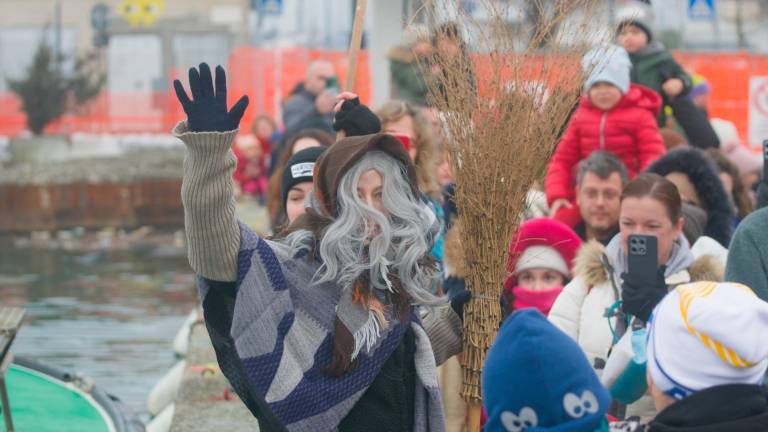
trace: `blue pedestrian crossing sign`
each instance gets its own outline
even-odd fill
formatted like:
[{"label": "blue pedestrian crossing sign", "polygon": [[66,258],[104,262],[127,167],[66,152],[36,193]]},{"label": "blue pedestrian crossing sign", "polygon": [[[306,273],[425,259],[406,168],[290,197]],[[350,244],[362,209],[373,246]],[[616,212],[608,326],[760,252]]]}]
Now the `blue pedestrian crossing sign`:
[{"label": "blue pedestrian crossing sign", "polygon": [[691,19],[698,20],[716,20],[715,0],[689,0],[688,14]]},{"label": "blue pedestrian crossing sign", "polygon": [[260,14],[274,15],[278,15],[282,14],[283,8],[283,0],[251,0],[251,4],[253,9],[257,10]]}]

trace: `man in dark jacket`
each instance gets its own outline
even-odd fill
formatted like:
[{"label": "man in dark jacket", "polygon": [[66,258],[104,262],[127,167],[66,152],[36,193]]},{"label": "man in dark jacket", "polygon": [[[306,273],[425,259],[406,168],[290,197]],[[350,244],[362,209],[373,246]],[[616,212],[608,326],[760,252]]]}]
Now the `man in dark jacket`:
[{"label": "man in dark jacket", "polygon": [[649,323],[647,348],[648,380],[651,395],[659,412],[646,428],[651,432],[684,431],[711,432],[720,431],[739,432],[768,430],[768,398],[763,382],[768,364],[768,303],[758,299],[747,286],[726,283],[700,282],[681,286],[670,292],[654,310]]},{"label": "man in dark jacket", "polygon": [[336,97],[338,93],[338,84],[332,64],[325,60],[315,60],[308,65],[305,80],[295,86],[290,95],[283,104],[283,116],[284,132],[280,141],[274,144],[271,154],[269,175],[272,176],[272,168],[277,165],[286,143],[296,134],[305,129],[318,129],[332,134],[333,108],[336,102]]},{"label": "man in dark jacket", "polygon": [[332,111],[335,104],[335,97],[338,91],[334,92],[329,88],[329,82],[333,86],[336,78],[332,63],[322,60],[317,60],[310,63],[307,68],[307,74],[302,88],[292,94],[286,101],[283,107],[283,118],[286,134],[290,131],[296,132],[300,124],[309,122],[311,118],[316,118],[327,125],[326,129],[330,129],[332,121]]},{"label": "man in dark jacket", "polygon": [[395,46],[386,53],[390,63],[390,71],[393,90],[392,95],[393,99],[405,100],[419,106],[427,106],[427,96],[429,92],[430,81],[431,77],[425,75],[425,70],[430,62],[434,52],[431,40],[427,37],[426,30],[417,27],[406,31],[404,45]]}]

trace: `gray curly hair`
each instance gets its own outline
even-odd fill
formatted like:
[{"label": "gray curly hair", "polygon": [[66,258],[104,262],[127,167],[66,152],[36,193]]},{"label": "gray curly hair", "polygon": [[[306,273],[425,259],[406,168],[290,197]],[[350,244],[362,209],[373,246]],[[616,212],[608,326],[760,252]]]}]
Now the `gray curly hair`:
[{"label": "gray curly hair", "polygon": [[[374,151],[367,154],[344,175],[338,187],[337,197],[339,206],[338,217],[321,232],[322,238],[317,247],[322,264],[314,278],[318,283],[334,281],[345,288],[350,288],[360,276],[367,273],[372,288],[395,291],[389,275],[396,275],[413,304],[428,306],[434,306],[446,302],[443,298],[433,295],[431,289],[440,277],[437,266],[424,264],[423,258],[429,255],[441,228],[440,222],[430,207],[414,196],[403,167],[397,160],[381,151]],[[389,214],[384,214],[363,202],[357,195],[357,185],[361,175],[370,170],[376,170],[382,177],[382,201]],[[288,235],[285,240],[296,254],[302,249],[309,249],[315,242],[314,234],[307,230],[298,230]],[[377,235],[365,245],[373,228],[377,228]],[[310,197],[307,204],[311,207],[317,207],[317,202]]]}]

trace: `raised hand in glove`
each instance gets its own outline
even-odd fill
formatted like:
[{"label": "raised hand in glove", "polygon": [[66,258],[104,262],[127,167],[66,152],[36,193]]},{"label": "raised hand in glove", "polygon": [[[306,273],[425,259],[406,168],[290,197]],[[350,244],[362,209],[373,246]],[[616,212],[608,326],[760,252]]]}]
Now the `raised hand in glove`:
[{"label": "raised hand in glove", "polygon": [[645,322],[650,316],[654,308],[664,297],[668,291],[665,279],[666,266],[662,265],[657,271],[653,284],[649,284],[636,274],[624,273],[621,276],[623,281],[621,290],[622,302],[622,307],[624,312],[634,316]]},{"label": "raised hand in glove", "polygon": [[333,129],[338,132],[343,130],[346,137],[374,134],[381,131],[381,124],[379,118],[365,105],[361,104],[359,99],[356,95],[346,92],[341,94],[338,98],[342,99],[336,106],[336,111],[333,124]]},{"label": "raised hand in glove", "polygon": [[191,101],[179,80],[174,80],[174,88],[177,96],[188,118],[189,129],[193,132],[224,132],[234,130],[239,127],[239,123],[248,104],[248,96],[241,97],[231,110],[227,110],[227,97],[226,78],[224,70],[220,65],[216,69],[215,90],[210,68],[206,63],[201,63],[198,70],[190,67],[189,74],[189,84],[192,95]]}]

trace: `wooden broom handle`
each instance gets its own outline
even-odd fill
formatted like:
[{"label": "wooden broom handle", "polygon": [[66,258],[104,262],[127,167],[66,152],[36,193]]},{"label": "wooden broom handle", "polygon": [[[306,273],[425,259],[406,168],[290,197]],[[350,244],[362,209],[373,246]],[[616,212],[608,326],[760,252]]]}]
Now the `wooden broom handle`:
[{"label": "wooden broom handle", "polygon": [[468,405],[468,422],[467,427],[469,432],[480,432],[481,430],[480,426],[481,420],[481,412],[482,404],[474,402],[469,404]]},{"label": "wooden broom handle", "polygon": [[[357,0],[351,40],[349,51],[349,61],[345,83],[344,87],[344,91],[349,92],[354,92],[355,87],[359,55],[360,52],[364,27],[365,12],[367,4],[367,0]],[[338,131],[336,137],[337,141],[345,137],[344,131]]]},{"label": "wooden broom handle", "polygon": [[367,5],[367,0],[357,0],[351,40],[349,50],[349,64],[344,89],[345,91],[354,92],[355,87],[359,56],[364,28],[365,13]]}]

